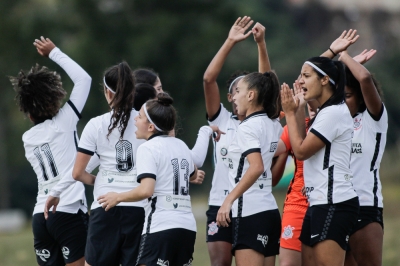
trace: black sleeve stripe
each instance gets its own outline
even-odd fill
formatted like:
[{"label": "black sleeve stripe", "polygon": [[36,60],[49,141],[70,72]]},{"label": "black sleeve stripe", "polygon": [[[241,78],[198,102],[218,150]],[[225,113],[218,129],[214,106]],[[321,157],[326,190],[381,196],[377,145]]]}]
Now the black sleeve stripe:
[{"label": "black sleeve stripe", "polygon": [[74,133],[74,140],[76,149],[78,150],[78,146],[77,135],[75,134],[77,134],[75,130]]},{"label": "black sleeve stripe", "polygon": [[330,141],[329,141],[320,133],[313,128],[309,131],[312,133],[322,140],[325,144],[325,145],[329,145],[331,144]]},{"label": "black sleeve stripe", "polygon": [[191,177],[195,174],[196,170],[195,170],[190,174],[190,178]]},{"label": "black sleeve stripe", "polygon": [[71,107],[79,119],[83,118],[82,117],[80,113],[72,102],[73,101],[68,100],[67,102]]},{"label": "black sleeve stripe", "polygon": [[206,114],[206,118],[207,118],[209,122],[213,122],[216,118],[217,119],[220,114],[222,106],[221,108],[221,103],[220,106],[217,112],[210,118],[209,118],[208,114]]},{"label": "black sleeve stripe", "polygon": [[261,153],[261,149],[259,148],[254,148],[250,149],[246,151],[243,153],[242,154],[243,157],[245,157],[250,154],[253,153]]},{"label": "black sleeve stripe", "polygon": [[141,181],[141,179],[146,178],[154,178],[152,179],[156,180],[156,175],[151,173],[144,173],[137,176],[137,182],[140,183]]},{"label": "black sleeve stripe", "polygon": [[77,150],[79,152],[92,156],[94,155],[94,152],[88,150],[78,147]]},{"label": "black sleeve stripe", "polygon": [[367,110],[369,114],[376,122],[380,121],[380,120],[382,116],[384,111],[384,106],[382,102],[382,106],[381,109],[380,114],[377,115],[379,116],[375,116],[370,113],[368,109]]}]

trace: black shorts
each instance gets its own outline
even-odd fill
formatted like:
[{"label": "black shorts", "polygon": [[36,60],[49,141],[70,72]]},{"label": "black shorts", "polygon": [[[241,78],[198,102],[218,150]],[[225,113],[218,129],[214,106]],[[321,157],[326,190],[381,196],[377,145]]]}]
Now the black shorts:
[{"label": "black shorts", "polygon": [[38,213],[33,215],[32,224],[34,239],[34,246],[37,262],[40,265],[63,265],[74,262],[84,257],[87,233],[88,215],[81,210],[76,214],[55,211],[56,213],[49,212],[48,220],[45,219],[43,213]]},{"label": "black shorts", "polygon": [[318,243],[325,240],[332,240],[338,243],[342,249],[346,250],[350,233],[357,220],[359,209],[359,205],[358,196],[349,200],[340,203],[332,204],[315,205],[308,208],[304,219],[300,239],[303,244],[312,247]]},{"label": "black shorts", "polygon": [[194,248],[196,236],[196,232],[190,230],[179,228],[174,229],[170,229],[148,234],[143,234],[140,245],[140,249],[136,266],[137,265],[179,265],[188,266],[192,265]]},{"label": "black shorts", "polygon": [[121,206],[117,206],[106,211],[101,207],[97,208],[91,211],[85,257],[86,261],[91,265],[105,265],[109,266],[118,265],[135,265],[137,258],[140,240],[144,222],[144,209],[141,207]]},{"label": "black shorts", "polygon": [[353,228],[351,235],[363,228],[369,224],[375,222],[380,224],[383,230],[384,226],[383,219],[383,208],[381,208],[370,206],[360,206],[360,209],[356,224]]},{"label": "black shorts", "polygon": [[281,229],[281,217],[278,209],[254,214],[246,217],[233,218],[233,239],[232,254],[234,255],[236,250],[248,249],[252,249],[264,255],[264,257],[274,256],[279,254],[279,244]]},{"label": "black shorts", "polygon": [[[209,208],[206,213],[207,218],[206,231],[206,242],[213,242],[222,241],[227,242],[232,244],[232,229],[231,222],[228,227],[218,227],[216,221],[217,214],[220,207],[221,206],[211,206],[210,204]],[[232,213],[230,213],[230,217],[232,221]]]}]

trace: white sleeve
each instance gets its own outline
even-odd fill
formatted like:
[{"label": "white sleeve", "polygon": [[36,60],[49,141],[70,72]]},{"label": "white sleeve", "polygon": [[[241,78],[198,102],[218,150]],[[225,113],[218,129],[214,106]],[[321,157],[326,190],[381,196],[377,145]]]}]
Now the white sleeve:
[{"label": "white sleeve", "polygon": [[196,142],[194,146],[190,152],[191,152],[192,159],[194,163],[198,168],[202,167],[203,164],[205,160],[207,154],[210,136],[211,136],[213,132],[211,128],[208,126],[202,126],[199,131],[198,136]]},{"label": "white sleeve", "polygon": [[142,144],[138,147],[137,152],[136,158],[137,176],[137,182],[139,182],[140,183],[142,178],[154,178],[156,181],[157,173],[157,164],[158,160],[154,157],[156,156],[147,146]]},{"label": "white sleeve", "polygon": [[91,78],[84,69],[81,68],[78,64],[56,47],[50,52],[49,57],[51,59],[61,67],[62,67],[74,83],[74,87],[71,93],[70,98],[67,102],[62,109],[67,108],[56,117],[61,120],[60,123],[65,126],[74,127],[81,117],[81,112],[86,102],[90,90],[91,82]]},{"label": "white sleeve", "polygon": [[321,110],[317,115],[316,119],[311,127],[310,132],[317,136],[319,138],[327,145],[328,145],[338,136],[339,132],[338,128],[342,125],[341,121],[341,117],[340,113],[335,112],[335,108],[329,107]]},{"label": "white sleeve", "polygon": [[216,114],[212,117],[211,118],[207,116],[208,121],[210,125],[215,125],[219,127],[220,127],[226,123],[230,118],[232,114],[224,107],[222,103],[221,102],[220,107]]},{"label": "white sleeve", "polygon": [[388,126],[388,117],[386,108],[383,103],[382,106],[382,110],[380,116],[379,115],[379,120],[375,120],[371,115],[368,110],[364,111],[366,112],[365,117],[367,121],[366,121],[369,127],[373,130],[377,132],[387,132]]},{"label": "white sleeve", "polygon": [[95,120],[91,119],[87,124],[84,129],[81,136],[78,147],[77,151],[88,155],[93,156],[96,151],[97,147],[97,128],[95,125]]},{"label": "white sleeve", "polygon": [[251,127],[249,124],[242,124],[238,126],[237,134],[238,146],[242,151],[242,155],[245,157],[249,154],[256,152],[261,153],[261,144],[259,138],[255,132]]},{"label": "white sleeve", "polygon": [[72,176],[72,169],[66,173],[57,184],[53,187],[49,193],[50,196],[57,197],[59,198],[61,193],[67,189],[70,186],[76,182],[77,182]]}]

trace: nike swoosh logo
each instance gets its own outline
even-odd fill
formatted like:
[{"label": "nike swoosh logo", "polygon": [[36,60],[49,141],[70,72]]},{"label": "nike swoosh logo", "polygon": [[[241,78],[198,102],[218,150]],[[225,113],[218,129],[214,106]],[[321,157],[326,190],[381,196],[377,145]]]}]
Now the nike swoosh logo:
[{"label": "nike swoosh logo", "polygon": [[359,219],[358,222],[362,221],[362,219]]},{"label": "nike swoosh logo", "polygon": [[226,130],[236,130],[233,128],[229,128]]},{"label": "nike swoosh logo", "polygon": [[320,235],[318,234],[314,235],[311,235],[311,238],[314,238]]}]

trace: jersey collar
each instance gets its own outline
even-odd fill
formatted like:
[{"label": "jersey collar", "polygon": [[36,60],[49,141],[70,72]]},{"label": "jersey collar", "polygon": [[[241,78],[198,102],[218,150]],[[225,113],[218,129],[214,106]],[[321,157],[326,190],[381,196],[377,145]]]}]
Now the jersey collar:
[{"label": "jersey collar", "polygon": [[159,136],[165,135],[165,134],[161,132],[156,132],[158,133],[155,133],[148,138],[147,141],[151,140],[151,139],[156,137]]},{"label": "jersey collar", "polygon": [[266,113],[263,109],[262,111],[258,111],[251,114],[244,118],[242,122],[240,123],[242,123],[248,120],[253,117],[260,116],[260,115],[262,116],[266,116]]}]

